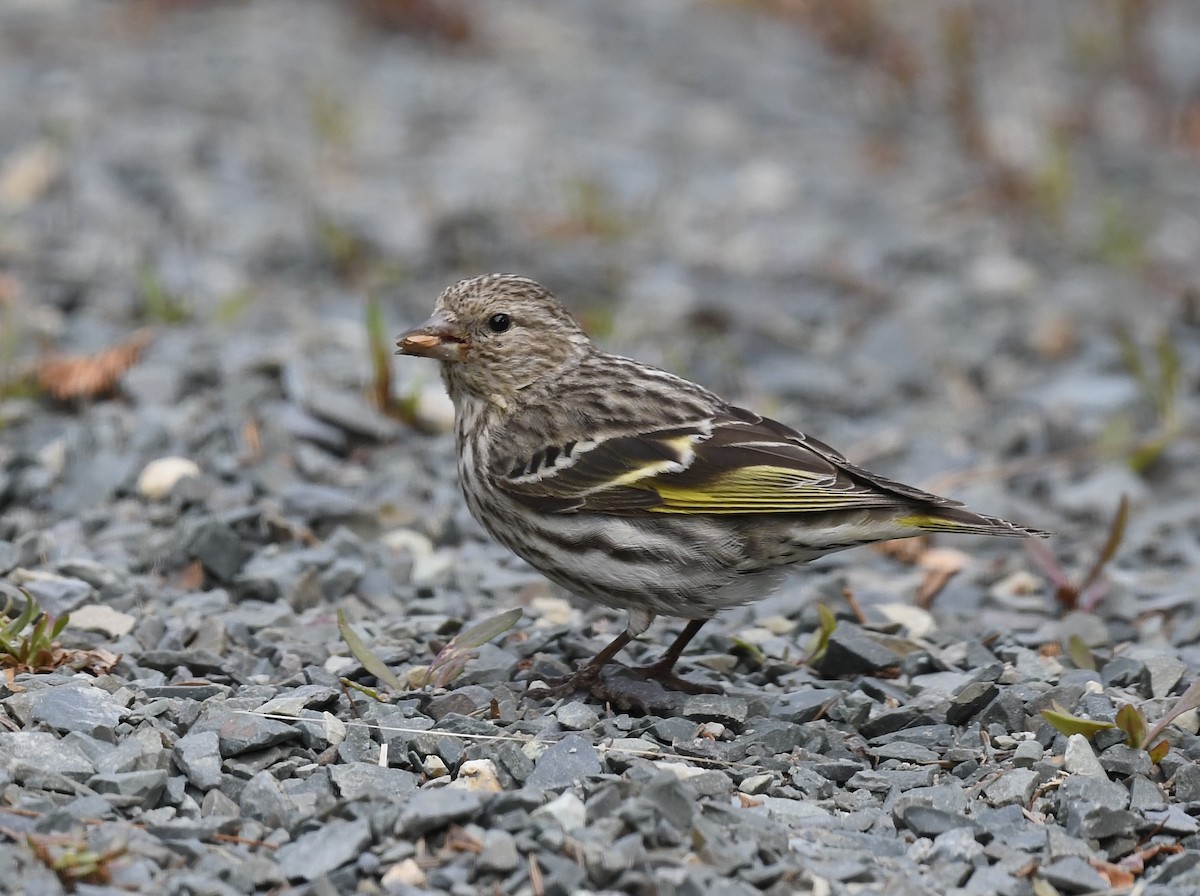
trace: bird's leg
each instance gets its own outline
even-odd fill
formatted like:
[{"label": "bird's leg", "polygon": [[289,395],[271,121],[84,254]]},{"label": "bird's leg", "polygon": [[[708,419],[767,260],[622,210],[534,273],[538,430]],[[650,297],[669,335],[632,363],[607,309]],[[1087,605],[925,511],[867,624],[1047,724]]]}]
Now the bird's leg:
[{"label": "bird's leg", "polygon": [[598,682],[601,670],[622,649],[633,639],[634,635],[627,629],[623,631],[586,664],[575,672],[565,677],[548,682],[552,695],[565,696],[580,690],[589,690]]},{"label": "bird's leg", "polygon": [[693,619],[688,622],[685,628],[667,649],[659,660],[647,666],[634,668],[632,671],[645,678],[657,680],[667,687],[690,694],[721,693],[721,689],[714,686],[698,684],[679,677],[671,671],[685,648],[705,623],[707,619]]}]

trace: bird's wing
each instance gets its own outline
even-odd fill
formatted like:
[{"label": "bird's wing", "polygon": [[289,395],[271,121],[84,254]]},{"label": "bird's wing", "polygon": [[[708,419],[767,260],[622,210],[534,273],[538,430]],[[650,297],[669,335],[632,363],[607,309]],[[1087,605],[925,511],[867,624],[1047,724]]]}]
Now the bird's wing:
[{"label": "bird's wing", "polygon": [[726,408],[709,418],[697,422],[547,446],[527,457],[503,461],[504,468],[491,470],[495,484],[518,501],[543,512],[593,511],[620,514],[664,513],[702,514],[800,513],[906,506],[915,501],[944,503],[930,494],[861,471],[831,448],[781,424],[738,408]]}]

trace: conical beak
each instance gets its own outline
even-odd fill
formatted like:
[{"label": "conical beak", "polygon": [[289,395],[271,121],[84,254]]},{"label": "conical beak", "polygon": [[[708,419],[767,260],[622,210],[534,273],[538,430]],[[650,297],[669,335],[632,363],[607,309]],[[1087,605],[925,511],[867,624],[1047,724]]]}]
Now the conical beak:
[{"label": "conical beak", "polygon": [[443,361],[458,361],[463,359],[469,346],[469,337],[463,329],[451,321],[442,312],[437,312],[425,322],[401,334],[397,340],[398,349],[397,354],[425,357]]}]

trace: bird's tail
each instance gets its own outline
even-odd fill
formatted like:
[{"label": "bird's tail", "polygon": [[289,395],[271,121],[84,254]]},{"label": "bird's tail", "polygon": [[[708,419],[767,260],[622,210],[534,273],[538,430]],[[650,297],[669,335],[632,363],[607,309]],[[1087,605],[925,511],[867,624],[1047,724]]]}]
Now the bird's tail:
[{"label": "bird's tail", "polygon": [[929,532],[944,532],[966,534],[976,534],[1005,537],[1032,537],[1045,538],[1052,534],[1038,529],[1022,526],[1000,518],[977,513],[958,507],[939,507],[923,512],[913,513],[904,517],[901,522]]}]

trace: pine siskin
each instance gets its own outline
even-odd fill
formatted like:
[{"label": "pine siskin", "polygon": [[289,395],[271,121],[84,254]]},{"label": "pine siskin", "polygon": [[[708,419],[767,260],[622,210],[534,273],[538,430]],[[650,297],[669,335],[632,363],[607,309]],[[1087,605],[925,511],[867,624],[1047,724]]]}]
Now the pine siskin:
[{"label": "pine siskin", "polygon": [[1023,537],[1046,534],[967,510],[961,504],[857,468],[829,446],[779,423],[728,403],[697,384],[633,360],[598,351],[572,317],[544,287],[529,279],[503,273],[463,280],[441,293],[432,318],[398,337],[399,353],[437,359],[454,408],[459,480],[471,513],[494,538],[558,584],[586,599],[628,611],[628,628],[564,683],[569,688],[596,685],[601,668],[661,613],[690,620],[659,661],[638,671],[683,691],[707,690],[673,675],[673,664],[703,624],[719,610],[766,596],[788,565],[871,542],[941,532]]}]

